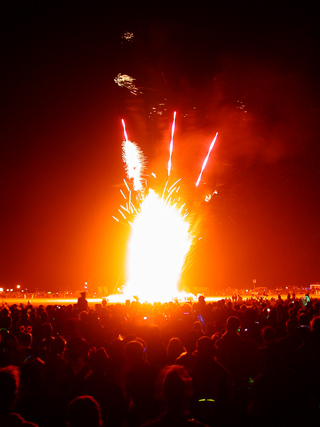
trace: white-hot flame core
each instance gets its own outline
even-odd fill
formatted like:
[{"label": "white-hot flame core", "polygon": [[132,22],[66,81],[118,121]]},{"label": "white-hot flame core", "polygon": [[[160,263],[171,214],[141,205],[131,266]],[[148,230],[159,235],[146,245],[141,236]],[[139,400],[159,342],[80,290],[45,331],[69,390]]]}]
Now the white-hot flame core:
[{"label": "white-hot flame core", "polygon": [[186,255],[190,248],[192,241],[189,224],[175,205],[167,202],[150,189],[141,204],[140,209],[133,222],[131,234],[128,246],[126,272],[127,278],[124,293],[129,297],[137,296],[142,301],[154,302],[158,301],[162,302],[171,300],[179,296],[178,286]]}]

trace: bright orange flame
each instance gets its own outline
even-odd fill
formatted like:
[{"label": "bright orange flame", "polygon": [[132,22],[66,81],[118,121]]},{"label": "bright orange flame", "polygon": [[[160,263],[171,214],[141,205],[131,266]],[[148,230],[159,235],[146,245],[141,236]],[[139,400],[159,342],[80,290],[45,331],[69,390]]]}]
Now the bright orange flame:
[{"label": "bright orange flame", "polygon": [[131,234],[128,247],[126,268],[127,280],[124,292],[127,299],[137,296],[141,301],[156,302],[165,302],[179,297],[178,286],[186,255],[191,247],[192,237],[190,233],[190,225],[181,211],[176,206],[161,198],[151,189],[140,205],[140,211],[133,221]]}]

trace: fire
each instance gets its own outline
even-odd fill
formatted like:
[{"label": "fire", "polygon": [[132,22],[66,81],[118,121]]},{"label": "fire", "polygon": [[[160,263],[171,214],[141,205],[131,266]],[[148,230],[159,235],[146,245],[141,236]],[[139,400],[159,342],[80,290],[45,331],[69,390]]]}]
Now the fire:
[{"label": "fire", "polygon": [[[126,131],[124,121],[122,120],[125,140],[123,144],[123,159],[125,163],[128,178],[133,180],[133,191],[129,188],[128,184],[124,181],[129,193],[127,198],[121,190],[127,206],[121,206],[119,212],[131,227],[131,233],[127,249],[126,260],[126,281],[122,295],[109,295],[109,301],[123,301],[137,297],[142,302],[164,302],[194,296],[178,290],[179,283],[187,255],[192,245],[194,232],[192,225],[188,219],[188,214],[185,204],[180,205],[175,199],[180,187],[176,187],[180,179],[168,188],[170,176],[176,113],[175,111],[172,125],[168,171],[168,180],[160,197],[152,188],[146,189],[146,184],[142,182],[141,175],[145,162],[143,154],[137,145],[129,141]],[[201,177],[218,134],[216,134],[202,167],[196,186],[200,183]],[[139,204],[135,207],[134,199]]]},{"label": "fire", "polygon": [[192,241],[190,230],[190,225],[176,205],[170,203],[157,195],[151,188],[141,204],[139,214],[134,218],[127,254],[127,263],[126,267],[127,279],[125,290],[129,295],[137,295],[141,300],[151,302],[158,301],[162,302],[171,300],[178,297],[179,293],[178,286],[186,255],[190,248]]}]

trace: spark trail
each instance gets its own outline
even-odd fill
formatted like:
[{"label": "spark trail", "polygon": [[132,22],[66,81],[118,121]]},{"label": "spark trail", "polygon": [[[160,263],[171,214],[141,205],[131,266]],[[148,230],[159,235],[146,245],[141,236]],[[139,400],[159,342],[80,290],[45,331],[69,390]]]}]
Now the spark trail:
[{"label": "spark trail", "polygon": [[218,132],[217,132],[209,148],[208,153],[203,163],[202,168],[200,174],[196,183],[197,188],[198,187],[201,180],[202,174],[206,166],[211,152],[216,142],[218,136]]},{"label": "spark trail", "polygon": [[171,158],[172,160],[173,144],[173,140],[175,129],[176,111],[174,113],[172,126],[171,137],[169,152],[168,170],[168,177],[170,177],[172,162]]}]

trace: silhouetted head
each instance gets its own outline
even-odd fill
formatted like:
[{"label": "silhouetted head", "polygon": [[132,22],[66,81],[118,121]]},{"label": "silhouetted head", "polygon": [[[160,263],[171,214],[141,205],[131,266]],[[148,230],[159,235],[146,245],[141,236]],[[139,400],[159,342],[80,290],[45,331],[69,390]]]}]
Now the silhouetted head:
[{"label": "silhouetted head", "polygon": [[27,391],[34,390],[38,391],[43,388],[45,380],[45,364],[40,358],[29,356],[20,368],[20,375],[21,383],[23,384],[23,388],[29,390]]},{"label": "silhouetted head", "polygon": [[66,350],[67,354],[71,361],[74,361],[78,359],[86,357],[88,354],[88,344],[85,340],[80,337],[76,337],[71,339],[67,342]]},{"label": "silhouetted head", "polygon": [[305,313],[300,313],[298,317],[299,326],[309,326],[310,324],[309,318],[307,314]]},{"label": "silhouetted head", "polygon": [[160,340],[160,328],[158,325],[154,324],[150,325],[149,325],[147,329],[147,341],[152,342],[156,342]]},{"label": "silhouetted head", "polygon": [[[3,317],[1,319],[1,327],[7,330],[9,330],[11,328],[12,324],[12,318],[9,314],[7,315],[3,315]],[[4,309],[3,308],[2,313],[6,310]]]},{"label": "silhouetted head", "polygon": [[47,322],[42,324],[42,330],[45,337],[46,338],[51,337],[53,332],[53,328],[50,322]]},{"label": "silhouetted head", "polygon": [[109,357],[105,349],[104,348],[100,348],[92,354],[89,362],[94,372],[99,372],[104,373],[107,369],[109,365]]},{"label": "silhouetted head", "polygon": [[240,321],[238,317],[234,316],[230,316],[227,320],[226,327],[227,332],[236,333],[240,326]]},{"label": "silhouetted head", "polygon": [[179,355],[177,357],[180,355],[181,351],[182,344],[180,339],[176,337],[172,337],[169,342],[167,348],[168,355],[169,354],[175,354]]},{"label": "silhouetted head", "polygon": [[202,330],[202,323],[199,321],[195,321],[193,324],[193,330],[197,332],[203,331]]},{"label": "silhouetted head", "polygon": [[310,327],[311,332],[318,335],[319,333],[320,335],[320,316],[316,316],[311,320]]},{"label": "silhouetted head", "polygon": [[200,338],[199,338],[196,343],[196,349],[195,353],[198,357],[203,358],[209,358],[213,356],[214,348],[214,344],[210,337],[204,336]]},{"label": "silhouetted head", "polygon": [[264,342],[272,342],[276,340],[276,333],[275,329],[269,326],[266,326],[262,331],[262,337]]},{"label": "silhouetted head", "polygon": [[80,396],[69,402],[67,414],[68,421],[67,423],[69,427],[99,427],[102,425],[101,414],[101,409],[99,404],[93,397],[89,396]]},{"label": "silhouetted head", "polygon": [[83,311],[79,313],[79,317],[80,321],[84,323],[88,322],[88,312],[84,311]]},{"label": "silhouetted head", "polygon": [[25,348],[31,347],[32,341],[33,338],[31,333],[25,332],[19,336],[19,342],[20,346],[22,346],[27,347]]},{"label": "silhouetted head", "polygon": [[180,366],[174,365],[169,370],[164,380],[163,387],[163,393],[167,403],[168,408],[181,408],[183,404],[191,392],[192,382],[191,378],[187,372],[184,368]]},{"label": "silhouetted head", "polygon": [[0,415],[5,414],[10,412],[18,394],[19,384],[19,371],[17,367],[13,366],[7,366],[7,367],[0,369]]},{"label": "silhouetted head", "polygon": [[295,318],[289,318],[286,323],[286,327],[287,333],[291,335],[295,333],[297,331],[299,324],[297,319]]},{"label": "silhouetted head", "polygon": [[124,348],[124,355],[127,361],[133,365],[142,362],[144,358],[144,348],[142,343],[138,341],[134,340],[127,343]]},{"label": "silhouetted head", "polygon": [[66,340],[61,336],[59,336],[55,338],[52,344],[51,349],[52,354],[58,355],[59,356],[63,355],[64,352],[66,347]]}]

